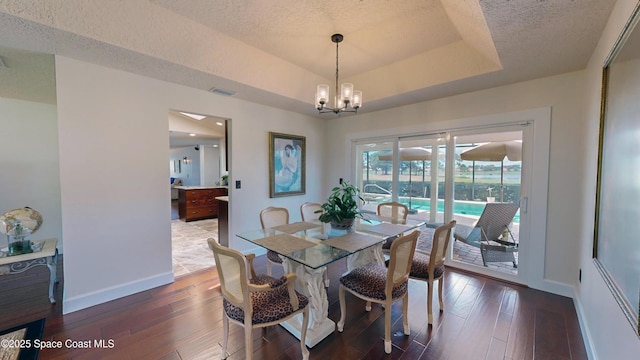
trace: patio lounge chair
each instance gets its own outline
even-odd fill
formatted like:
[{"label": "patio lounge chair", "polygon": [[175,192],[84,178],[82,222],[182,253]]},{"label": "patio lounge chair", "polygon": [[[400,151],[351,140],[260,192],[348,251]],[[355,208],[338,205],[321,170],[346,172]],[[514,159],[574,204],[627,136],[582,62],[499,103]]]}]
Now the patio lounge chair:
[{"label": "patio lounge chair", "polygon": [[[454,239],[476,247],[480,247],[484,265],[487,266],[487,262],[513,262],[514,268],[518,268],[515,258],[514,253],[518,251],[518,246],[509,229],[509,225],[512,221],[519,207],[517,203],[487,203],[480,217],[474,226],[456,225],[454,233]],[[506,229],[509,236],[503,236]]]}]

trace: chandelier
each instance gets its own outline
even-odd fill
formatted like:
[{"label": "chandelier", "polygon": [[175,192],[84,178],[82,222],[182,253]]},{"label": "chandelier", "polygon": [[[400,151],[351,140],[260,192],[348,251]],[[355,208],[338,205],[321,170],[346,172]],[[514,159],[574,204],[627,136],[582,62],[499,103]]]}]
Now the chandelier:
[{"label": "chandelier", "polygon": [[338,66],[338,44],[343,41],[343,34],[335,34],[331,36],[332,43],[333,41],[336,45],[336,62],[334,107],[332,108],[327,106],[329,95],[329,85],[323,84],[318,85],[317,88],[315,105],[320,114],[333,112],[332,113],[339,115],[344,112],[348,112],[357,113],[358,108],[360,108],[362,104],[362,91],[353,91],[353,84],[349,83],[344,83],[340,86],[342,91],[338,92],[339,75]]}]

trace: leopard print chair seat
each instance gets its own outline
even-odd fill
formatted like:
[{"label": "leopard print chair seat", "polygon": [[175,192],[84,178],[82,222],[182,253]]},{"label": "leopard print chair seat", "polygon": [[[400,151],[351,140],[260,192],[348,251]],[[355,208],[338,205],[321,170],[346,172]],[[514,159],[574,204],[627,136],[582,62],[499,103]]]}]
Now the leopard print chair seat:
[{"label": "leopard print chair seat", "polygon": [[[275,252],[271,250],[268,250],[267,253],[267,259],[272,263],[278,264],[282,264],[283,262],[279,255]],[[272,266],[268,266],[269,271],[271,267]]]},{"label": "leopard print chair seat", "polygon": [[[286,277],[276,279],[272,277],[259,275],[257,279],[252,279],[251,282],[257,285],[267,285],[276,290],[265,292],[252,292],[251,297],[253,306],[252,325],[273,322],[286,317],[290,315],[294,312],[307,306],[309,302],[307,297],[296,292],[299,305],[297,309],[292,308],[286,286],[283,286],[287,281]],[[225,299],[223,299],[224,310],[228,317],[239,322],[243,322],[245,314],[243,308],[234,305]]]},{"label": "leopard print chair seat", "polygon": [[[361,295],[370,298],[381,300],[385,300],[385,289],[387,278],[387,268],[381,265],[371,263],[355,269],[345,275],[340,279],[340,283],[348,289]],[[408,287],[408,280],[392,288],[392,298],[396,299],[405,295]]]},{"label": "leopard print chair seat", "polygon": [[[410,277],[416,279],[420,279],[426,281],[429,279],[429,270],[430,256],[428,255],[415,253],[411,269]],[[445,269],[444,264],[442,264],[434,269],[434,273],[433,277],[438,280],[444,273]]]},{"label": "leopard print chair seat", "polygon": [[393,241],[390,250],[389,264],[388,268],[381,264],[368,264],[354,269],[340,279],[339,296],[341,316],[337,326],[339,332],[343,332],[346,316],[346,309],[345,292],[348,292],[366,301],[366,310],[371,311],[371,302],[383,304],[385,311],[385,353],[391,354],[391,307],[394,302],[403,301],[403,323],[405,335],[409,335],[410,331],[408,320],[408,282],[411,266],[411,262],[415,252],[419,231],[413,231],[411,234],[399,237]]}]

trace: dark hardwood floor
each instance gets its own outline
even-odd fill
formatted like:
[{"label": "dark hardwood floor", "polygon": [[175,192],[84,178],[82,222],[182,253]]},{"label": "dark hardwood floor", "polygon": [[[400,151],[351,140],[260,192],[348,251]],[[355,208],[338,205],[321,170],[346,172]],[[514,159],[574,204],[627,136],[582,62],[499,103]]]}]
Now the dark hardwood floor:
[{"label": "dark hardwood floor", "polygon": [[[364,311],[364,302],[347,294],[347,319],[343,333],[335,332],[310,350],[310,359],[588,359],[572,299],[449,269],[445,276],[445,311],[438,314],[438,300],[434,300],[434,326],[427,326],[426,283],[411,280],[409,317],[411,336],[402,334],[401,303],[394,304],[392,311],[393,350],[389,356],[384,353],[384,317],[382,308],[375,305],[370,313]],[[58,265],[61,283],[56,288],[57,305],[50,305],[47,296],[47,268],[39,267],[17,275],[0,276],[0,330],[45,317],[44,340],[78,341],[113,340],[113,348],[43,349],[39,359],[220,359],[222,301],[217,274],[214,268],[178,278],[174,283],[63,316],[61,302],[63,278],[61,258]],[[254,332],[254,359],[301,359],[300,349],[296,339],[279,325]],[[329,267],[331,285],[328,289],[329,317],[337,322],[340,316],[338,297],[339,276],[346,270],[344,262],[336,262]],[[232,324],[229,349],[231,360],[244,358],[244,336],[241,328]],[[265,256],[256,258],[256,270],[265,272]]]}]

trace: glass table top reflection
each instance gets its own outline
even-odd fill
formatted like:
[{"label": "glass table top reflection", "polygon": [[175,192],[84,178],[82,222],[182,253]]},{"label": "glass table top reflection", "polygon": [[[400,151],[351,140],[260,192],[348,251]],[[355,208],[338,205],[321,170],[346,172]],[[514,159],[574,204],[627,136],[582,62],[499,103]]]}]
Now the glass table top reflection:
[{"label": "glass table top reflection", "polygon": [[408,220],[404,222],[382,217],[367,214],[364,219],[356,219],[351,229],[345,230],[331,228],[330,225],[317,222],[298,222],[267,229],[256,230],[237,234],[238,237],[275,252],[280,255],[309,267],[316,269],[365,249],[382,244],[387,238],[400,235],[423,225],[425,221]]}]

